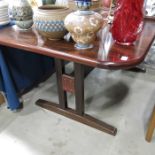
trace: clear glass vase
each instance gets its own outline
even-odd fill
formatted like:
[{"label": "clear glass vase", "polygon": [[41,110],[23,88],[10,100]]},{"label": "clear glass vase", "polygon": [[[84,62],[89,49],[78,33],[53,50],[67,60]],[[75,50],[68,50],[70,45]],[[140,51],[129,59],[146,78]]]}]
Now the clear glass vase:
[{"label": "clear glass vase", "polygon": [[117,43],[125,45],[130,45],[134,43],[139,36],[143,28],[143,24],[144,8],[144,0],[116,0],[116,9],[114,14],[114,18],[111,30],[113,38]]}]

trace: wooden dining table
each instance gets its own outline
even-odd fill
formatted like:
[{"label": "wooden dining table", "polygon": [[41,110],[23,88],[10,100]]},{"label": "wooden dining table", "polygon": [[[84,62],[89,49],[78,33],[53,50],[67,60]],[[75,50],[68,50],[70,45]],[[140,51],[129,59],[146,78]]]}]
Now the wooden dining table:
[{"label": "wooden dining table", "polygon": [[[117,128],[93,117],[85,113],[84,96],[84,79],[87,68],[113,69],[128,69],[133,67],[141,63],[144,59],[147,54],[152,43],[155,37],[155,20],[146,18],[144,21],[144,27],[142,32],[140,36],[137,40],[133,45],[127,46],[120,45],[111,40],[108,50],[104,48],[103,44],[106,44],[106,41],[102,43],[101,38],[97,40],[93,43],[94,47],[90,49],[82,50],[76,49],[74,46],[75,43],[73,41],[59,40],[49,40],[43,37],[39,34],[35,28],[30,29],[26,31],[22,31],[14,26],[4,28],[0,30],[0,46],[6,47],[11,47],[26,50],[26,51],[48,56],[54,58],[55,62],[55,66],[57,81],[58,93],[59,103],[57,104],[51,101],[47,101],[40,99],[36,100],[36,104],[44,108],[62,115],[97,129],[103,131],[112,135],[116,135],[117,131]],[[73,93],[75,96],[75,109],[68,108],[67,92]],[[65,61],[74,63],[74,74],[68,75],[65,70]]]}]

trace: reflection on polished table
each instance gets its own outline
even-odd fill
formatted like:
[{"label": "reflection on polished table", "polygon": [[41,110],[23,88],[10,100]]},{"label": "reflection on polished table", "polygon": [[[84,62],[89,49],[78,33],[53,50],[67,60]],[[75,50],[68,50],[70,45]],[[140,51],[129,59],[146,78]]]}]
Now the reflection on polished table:
[{"label": "reflection on polished table", "polygon": [[[155,37],[155,19],[145,19],[144,28],[138,41],[134,45],[128,46],[122,46],[112,42],[108,52],[103,50],[99,52],[100,46],[100,41],[95,41],[93,49],[83,50],[78,50],[74,48],[74,43],[63,40],[55,41],[48,40],[40,36],[37,31],[33,28],[27,31],[20,31],[13,26],[5,28],[0,30],[0,45],[3,46],[13,47],[25,50],[28,52],[32,52],[52,57],[55,59],[55,66],[57,78],[58,93],[59,99],[59,105],[48,101],[40,100],[37,101],[36,104],[42,107],[60,114],[90,126],[110,134],[112,135],[116,135],[117,129],[110,125],[92,117],[92,116],[85,114],[84,105],[84,81],[85,71],[87,67],[95,68],[112,69],[127,69],[135,66],[143,61]],[[70,92],[75,94],[75,103],[76,105],[75,110],[68,107],[67,97],[66,92]],[[65,65],[64,61],[74,62],[74,76],[69,75],[65,74]]]}]

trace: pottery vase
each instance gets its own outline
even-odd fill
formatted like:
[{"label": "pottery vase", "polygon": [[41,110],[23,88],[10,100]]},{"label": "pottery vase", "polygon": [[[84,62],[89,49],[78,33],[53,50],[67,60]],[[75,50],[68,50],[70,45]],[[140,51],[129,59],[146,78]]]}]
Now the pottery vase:
[{"label": "pottery vase", "polygon": [[69,8],[61,6],[51,5],[44,5],[40,7],[34,12],[34,27],[38,30],[41,35],[51,40],[57,40],[62,39],[67,32],[66,28],[64,26],[64,21],[65,17],[72,11]]},{"label": "pottery vase", "polygon": [[91,2],[86,3],[79,1],[77,2],[76,0],[76,4],[78,5],[79,10],[76,11],[69,14],[65,19],[64,23],[66,28],[70,33],[74,41],[76,42],[75,47],[79,49],[85,49],[92,48],[93,46],[93,44],[92,44],[96,37],[96,34],[98,31],[102,26],[103,22],[102,17],[99,13],[92,11],[88,10],[91,4],[89,3]]},{"label": "pottery vase", "polygon": [[9,14],[11,19],[14,20],[16,25],[21,29],[27,29],[31,28],[31,27],[33,24],[33,12],[31,7],[27,0],[14,0],[14,1],[9,7]]}]

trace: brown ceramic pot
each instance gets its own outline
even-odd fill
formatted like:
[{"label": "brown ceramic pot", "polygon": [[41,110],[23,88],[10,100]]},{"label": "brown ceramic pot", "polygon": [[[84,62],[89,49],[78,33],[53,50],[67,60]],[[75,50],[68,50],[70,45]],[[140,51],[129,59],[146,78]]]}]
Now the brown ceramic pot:
[{"label": "brown ceramic pot", "polygon": [[82,49],[90,48],[92,47],[92,43],[96,37],[96,34],[97,32],[101,27],[103,23],[102,16],[100,14],[93,11],[77,11],[70,14],[66,17],[64,22],[65,24],[66,29],[70,32],[73,39],[77,44],[75,46]]}]

